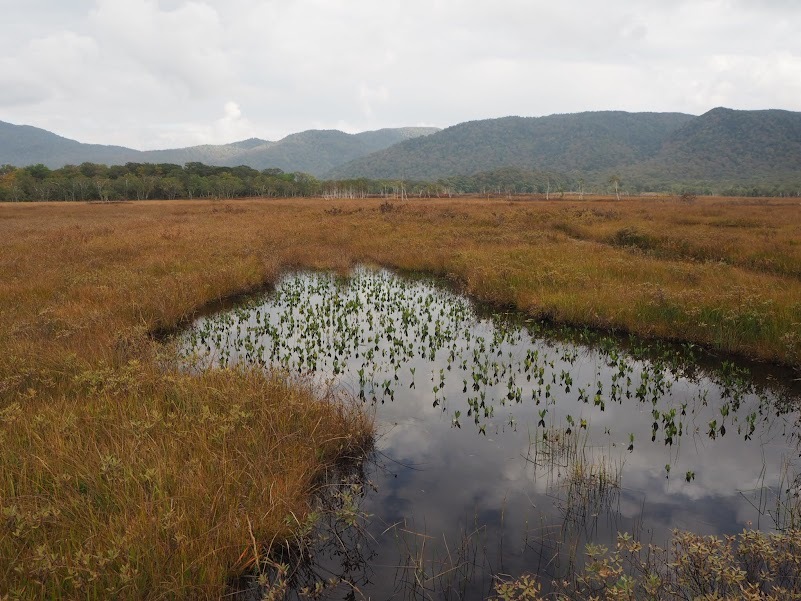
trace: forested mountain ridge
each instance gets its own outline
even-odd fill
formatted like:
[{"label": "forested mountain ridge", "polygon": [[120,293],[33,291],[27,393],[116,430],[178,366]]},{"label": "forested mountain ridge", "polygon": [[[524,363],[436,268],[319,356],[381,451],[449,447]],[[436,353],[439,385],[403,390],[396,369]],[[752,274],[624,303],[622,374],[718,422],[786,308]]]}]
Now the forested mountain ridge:
[{"label": "forested mountain ridge", "polygon": [[182,164],[194,162],[220,166],[234,166],[245,165],[256,169],[279,168],[288,171],[299,171],[318,176],[340,164],[382,149],[399,142],[438,131],[438,129],[421,127],[390,128],[353,134],[349,134],[335,130],[311,130],[290,135],[276,142],[253,138],[225,145],[205,145],[183,148],[149,151],[142,151],[123,147],[81,143],[33,126],[11,124],[0,121],[0,163],[21,167],[40,163],[52,168],[87,162],[110,165],[121,165],[129,162],[144,163],[167,163]]},{"label": "forested mountain ridge", "polygon": [[650,159],[638,166],[640,171],[680,179],[703,179],[722,178],[733,179],[771,173],[779,174],[801,170],[801,113],[779,110],[739,111],[723,108],[716,108],[693,120],[667,137],[659,151]]},{"label": "forested mountain ridge", "polygon": [[390,128],[353,134],[347,134],[337,130],[310,130],[290,135],[266,148],[258,147],[242,153],[237,157],[238,164],[246,165],[256,169],[279,168],[288,172],[301,171],[318,177],[335,167],[343,163],[383,149],[400,142],[419,136],[423,136],[439,131],[435,128],[409,128]]},{"label": "forested mountain ridge", "polygon": [[742,111],[716,107],[697,117],[681,114],[601,112],[533,118],[512,117],[464,123],[441,131],[425,138],[408,141],[345,164],[327,173],[328,178],[359,177],[459,181],[455,187],[481,191],[484,187],[530,189],[532,181],[539,181],[542,190],[549,178],[575,189],[581,180],[597,191],[613,176],[619,177],[628,191],[664,191],[685,189],[705,192],[753,194],[758,190],[780,194],[794,193],[801,190],[801,113],[781,110]]},{"label": "forested mountain ridge", "polygon": [[556,115],[544,117],[511,117],[467,122],[444,129],[434,135],[408,141],[345,164],[328,172],[327,177],[406,178],[432,180],[508,167],[536,170],[553,170],[563,172],[614,169],[640,162],[654,155],[669,135],[692,120],[694,116],[678,113],[632,113],[611,111]]},{"label": "forested mountain ridge", "polygon": [[83,162],[110,164],[121,164],[138,160],[141,155],[139,151],[123,147],[91,144],[86,144],[63,137],[43,129],[27,125],[17,125],[0,121],[0,165],[6,164],[20,167],[41,163],[53,168],[59,167],[65,164],[75,164]]},{"label": "forested mountain ridge", "polygon": [[136,160],[130,162],[168,163],[181,164],[192,162],[198,162],[210,165],[229,166],[236,166],[229,163],[237,163],[238,158],[244,155],[266,151],[274,146],[276,142],[255,138],[222,145],[201,145],[183,148],[147,151],[141,151],[142,157],[137,156]]},{"label": "forested mountain ridge", "polygon": [[[83,163],[181,165],[200,163],[228,168],[243,165],[259,171],[278,169],[288,173],[305,173],[330,180],[359,180],[358,190],[385,189],[383,182],[416,183],[420,190],[446,189],[455,192],[488,192],[611,191],[610,180],[625,192],[693,192],[738,195],[801,195],[801,113],[781,110],[742,111],[717,107],[698,117],[679,113],[629,113],[617,111],[554,115],[540,118],[508,117],[462,123],[443,130],[428,128],[387,129],[352,135],[333,130],[313,130],[293,134],[275,143],[255,138],[231,144],[145,152],[118,147],[81,144],[35,128],[0,123],[0,164],[31,165],[45,162],[41,155],[48,150],[62,164],[77,165]],[[7,148],[16,144],[16,153],[9,155]]]}]

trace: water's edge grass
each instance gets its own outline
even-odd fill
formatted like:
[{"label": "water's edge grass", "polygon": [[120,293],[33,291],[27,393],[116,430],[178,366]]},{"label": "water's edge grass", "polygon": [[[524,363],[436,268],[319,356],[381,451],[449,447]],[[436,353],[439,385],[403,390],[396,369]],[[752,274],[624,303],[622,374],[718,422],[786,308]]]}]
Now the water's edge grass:
[{"label": "water's edge grass", "polygon": [[[372,263],[445,277],[479,300],[518,308],[532,316],[655,337],[671,337],[798,367],[801,360],[801,286],[796,275],[798,215],[780,203],[773,217],[762,207],[706,204],[678,210],[642,201],[590,205],[594,216],[578,215],[583,227],[598,219],[605,227],[639,227],[649,210],[651,221],[705,220],[714,212],[764,220],[751,247],[779,267],[760,274],[754,259],[731,250],[724,264],[717,256],[733,246],[710,238],[717,262],[676,260],[663,236],[659,255],[625,245],[608,245],[568,236],[558,228],[585,204],[560,202],[535,205],[476,201],[404,202],[387,211],[371,201],[343,202],[351,213],[328,214],[332,201],[277,201],[136,203],[108,205],[67,204],[3,206],[0,213],[0,424],[0,598],[218,598],[229,580],[272,542],[289,538],[303,526],[311,490],[325,468],[368,447],[372,426],[363,413],[331,399],[321,399],[303,382],[250,370],[224,370],[189,376],[175,367],[172,351],[152,336],[177,329],[212,301],[264,289],[293,268],[332,269],[344,274],[353,264]],[[723,235],[709,223],[703,231]]]}]

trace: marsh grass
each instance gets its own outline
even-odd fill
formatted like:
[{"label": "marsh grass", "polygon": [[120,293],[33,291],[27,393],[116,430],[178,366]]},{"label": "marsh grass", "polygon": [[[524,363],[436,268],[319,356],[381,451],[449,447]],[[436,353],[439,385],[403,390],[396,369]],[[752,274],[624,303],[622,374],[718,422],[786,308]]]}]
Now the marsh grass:
[{"label": "marsh grass", "polygon": [[[778,484],[774,487],[767,487],[762,484],[752,490],[739,493],[758,511],[758,516],[764,516],[767,520],[767,526],[777,531],[801,530],[801,475],[796,464],[789,457],[784,457],[780,467]],[[757,522],[756,526],[761,527],[761,523]]]},{"label": "marsh grass", "polygon": [[[189,375],[176,367],[173,350],[154,339],[155,333],[175,330],[203,309],[226,298],[262,288],[293,268],[331,270],[344,274],[355,264],[366,263],[445,276],[473,297],[557,321],[700,343],[715,349],[798,366],[801,362],[801,256],[798,201],[770,200],[760,204],[702,198],[691,204],[648,200],[520,202],[473,199],[402,201],[388,209],[371,200],[188,201],[98,204],[59,203],[0,206],[0,526],[0,599],[218,598],[232,577],[251,566],[254,558],[303,528],[321,472],[344,457],[359,454],[369,443],[371,425],[364,415],[284,374],[228,368]],[[627,228],[649,241],[647,248],[615,235]]]},{"label": "marsh grass", "polygon": [[308,513],[308,496],[314,489],[321,468],[368,444],[370,425],[357,411],[332,400],[322,401],[300,383],[253,371],[212,371],[196,376],[146,374],[136,365],[127,366],[125,383],[92,377],[92,390],[79,400],[67,397],[10,404],[3,410],[0,425],[4,450],[0,462],[3,481],[1,546],[3,591],[12,598],[89,598],[166,596],[219,597],[227,581],[246,567],[255,553],[269,554],[269,545],[289,539]]},{"label": "marsh grass", "polygon": [[623,460],[615,458],[611,448],[598,448],[590,445],[587,429],[551,426],[545,429],[538,429],[529,441],[529,447],[525,460],[535,468],[535,477],[545,477],[551,495],[562,516],[562,532],[573,531],[588,532],[593,530],[602,516],[615,513],[621,487]]},{"label": "marsh grass", "polygon": [[563,485],[567,491],[564,497],[569,501],[568,515],[574,515],[578,510],[589,515],[597,515],[610,509],[616,500],[620,489],[621,481],[621,465],[612,465],[610,460],[603,457],[594,461],[581,461],[573,464]]}]

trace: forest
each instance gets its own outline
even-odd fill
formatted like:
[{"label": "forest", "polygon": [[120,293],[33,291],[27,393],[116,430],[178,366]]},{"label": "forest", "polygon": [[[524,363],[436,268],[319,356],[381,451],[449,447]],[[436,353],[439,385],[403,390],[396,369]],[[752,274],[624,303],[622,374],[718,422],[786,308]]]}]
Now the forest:
[{"label": "forest", "polygon": [[111,166],[87,162],[53,169],[42,164],[20,167],[0,165],[0,201],[20,202],[73,201],[113,201],[167,199],[227,199],[253,197],[298,197],[363,198],[371,196],[394,197],[438,197],[471,194],[506,196],[521,194],[540,194],[548,198],[589,194],[630,194],[657,193],[678,195],[686,193],[731,196],[767,196],[776,197],[799,196],[799,181],[767,179],[746,184],[736,183],[712,186],[704,182],[671,182],[639,178],[630,174],[606,176],[505,167],[469,175],[459,175],[431,181],[356,178],[338,179],[319,179],[304,172],[285,172],[279,168],[255,169],[247,166],[225,167],[189,162],[182,166],[170,163],[129,163]]}]

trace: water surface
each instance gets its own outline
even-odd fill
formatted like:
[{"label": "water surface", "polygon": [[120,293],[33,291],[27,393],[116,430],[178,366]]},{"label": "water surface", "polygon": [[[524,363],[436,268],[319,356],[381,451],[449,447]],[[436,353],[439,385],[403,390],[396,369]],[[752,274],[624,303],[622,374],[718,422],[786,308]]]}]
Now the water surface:
[{"label": "water surface", "polygon": [[300,576],[298,587],[333,578],[329,598],[483,598],[490,592],[495,576],[536,572],[546,581],[568,573],[582,558],[586,542],[613,545],[618,530],[630,532],[644,541],[664,545],[675,528],[706,534],[729,534],[751,527],[769,530],[798,525],[792,498],[798,465],[796,391],[787,373],[713,359],[688,346],[681,347],[603,336],[579,330],[555,329],[517,315],[494,314],[428,279],[407,279],[385,270],[358,269],[347,279],[324,273],[296,273],[283,278],[272,293],[229,311],[199,319],[183,337],[185,355],[196,367],[250,364],[284,369],[358,400],[376,413],[378,428],[377,453],[361,477],[342,489],[334,504],[357,512],[356,526],[327,514],[314,560]]}]

